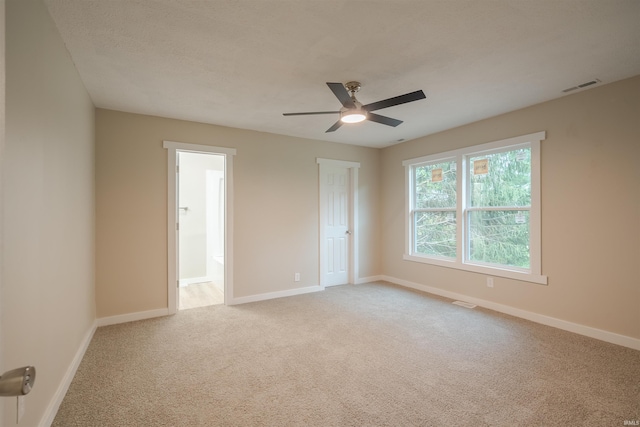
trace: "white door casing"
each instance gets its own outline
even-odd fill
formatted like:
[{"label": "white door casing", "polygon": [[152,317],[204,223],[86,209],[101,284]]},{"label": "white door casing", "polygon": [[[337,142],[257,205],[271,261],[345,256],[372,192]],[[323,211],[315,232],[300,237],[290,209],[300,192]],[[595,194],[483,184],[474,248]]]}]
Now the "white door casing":
[{"label": "white door casing", "polygon": [[187,151],[199,153],[225,155],[224,204],[224,250],[225,262],[224,295],[225,305],[233,302],[233,173],[233,157],[236,153],[235,149],[230,148],[184,143],[169,141],[164,141],[163,146],[167,151],[168,167],[167,171],[168,175],[167,232],[167,248],[168,262],[167,275],[168,297],[168,314],[176,314],[178,307],[178,232],[177,227],[178,219],[177,164],[177,151]]},{"label": "white door casing", "polygon": [[319,166],[319,184],[320,256],[320,283],[322,287],[353,283],[357,273],[356,255],[357,251],[357,228],[356,224],[357,214],[357,172],[359,163],[325,159],[317,159]]}]

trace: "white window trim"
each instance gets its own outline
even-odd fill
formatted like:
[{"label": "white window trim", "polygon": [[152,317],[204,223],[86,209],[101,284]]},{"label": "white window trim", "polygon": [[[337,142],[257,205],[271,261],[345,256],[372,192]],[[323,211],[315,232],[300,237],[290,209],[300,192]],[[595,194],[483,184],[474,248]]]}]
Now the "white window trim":
[{"label": "white window trim", "polygon": [[[541,254],[541,228],[540,163],[540,142],[546,138],[546,131],[501,140],[407,160],[402,163],[405,169],[405,252],[403,256],[404,260],[428,264],[489,275],[536,283],[545,285],[549,282],[547,276],[542,275]],[[466,262],[463,256],[463,247],[465,240],[463,223],[459,222],[456,235],[457,243],[457,256],[455,260],[440,258],[421,256],[413,254],[413,235],[411,221],[411,210],[413,194],[412,183],[412,168],[420,164],[455,158],[458,164],[457,173],[458,190],[457,195],[457,217],[462,221],[463,215],[464,202],[467,195],[466,180],[463,179],[463,171],[466,167],[466,156],[471,154],[475,155],[484,152],[499,151],[503,148],[527,143],[531,148],[531,196],[530,221],[530,268],[525,271],[515,268],[511,269]]]}]

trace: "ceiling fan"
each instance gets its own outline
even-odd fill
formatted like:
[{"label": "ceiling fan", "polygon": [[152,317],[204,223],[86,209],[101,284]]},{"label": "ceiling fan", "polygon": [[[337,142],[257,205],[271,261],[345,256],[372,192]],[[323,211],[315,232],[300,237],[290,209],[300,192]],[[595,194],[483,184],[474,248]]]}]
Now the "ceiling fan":
[{"label": "ceiling fan", "polygon": [[342,83],[326,83],[331,90],[343,106],[340,110],[336,111],[301,112],[297,113],[283,113],[284,116],[329,114],[340,114],[340,119],[325,132],[332,132],[338,129],[344,123],[356,123],[367,120],[394,127],[398,126],[403,121],[373,113],[373,111],[418,100],[426,98],[425,94],[421,90],[390,98],[365,105],[363,105],[356,99],[355,94],[361,88],[361,84],[355,81],[351,81],[343,85]]}]

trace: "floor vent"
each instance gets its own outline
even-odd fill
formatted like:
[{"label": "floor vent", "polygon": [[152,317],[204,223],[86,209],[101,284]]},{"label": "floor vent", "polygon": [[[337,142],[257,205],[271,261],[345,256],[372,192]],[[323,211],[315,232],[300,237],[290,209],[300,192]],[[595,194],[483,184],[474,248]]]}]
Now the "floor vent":
[{"label": "floor vent", "polygon": [[455,301],[451,304],[453,304],[461,306],[468,308],[474,308],[477,306],[474,304],[462,301]]}]

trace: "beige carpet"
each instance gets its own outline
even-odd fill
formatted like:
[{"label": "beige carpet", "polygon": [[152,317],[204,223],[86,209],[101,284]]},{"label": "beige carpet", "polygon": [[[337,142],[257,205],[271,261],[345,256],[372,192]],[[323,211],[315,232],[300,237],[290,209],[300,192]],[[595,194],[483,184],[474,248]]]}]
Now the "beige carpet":
[{"label": "beige carpet", "polygon": [[381,283],[337,287],[318,293],[230,307],[222,305],[187,310],[174,316],[98,328],[52,426],[454,426],[623,426],[625,420],[640,420],[640,352],[478,308],[472,309],[451,305],[451,301]]}]

